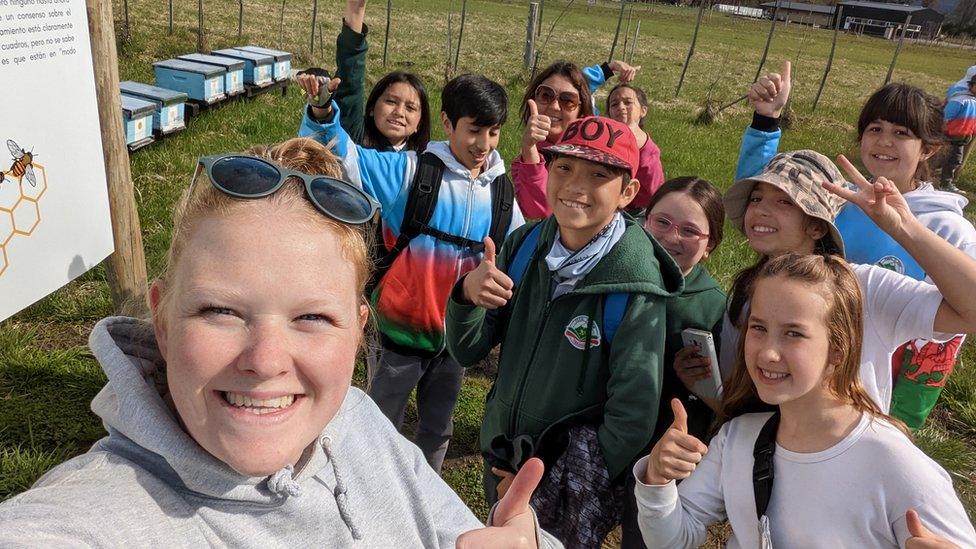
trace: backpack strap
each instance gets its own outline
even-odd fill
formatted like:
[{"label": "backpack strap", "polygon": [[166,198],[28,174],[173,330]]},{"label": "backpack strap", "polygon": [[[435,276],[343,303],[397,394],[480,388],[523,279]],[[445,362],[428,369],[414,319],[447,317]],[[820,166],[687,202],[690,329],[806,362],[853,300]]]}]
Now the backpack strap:
[{"label": "backpack strap", "polygon": [[780,418],[778,410],[768,419],[761,429],[754,446],[753,485],[757,516],[761,521],[765,514],[771,497],[774,478],[773,463],[773,458],[775,450],[775,440]]},{"label": "backpack strap", "polygon": [[507,265],[506,274],[512,279],[514,287],[517,288],[524,277],[529,263],[537,247],[541,232],[543,222],[538,222],[526,233],[515,252],[512,261]]},{"label": "backpack strap", "polygon": [[603,314],[603,335],[608,344],[612,343],[613,338],[617,329],[621,323],[629,301],[630,294],[625,292],[610,293],[605,298]]},{"label": "backpack strap", "polygon": [[514,204],[514,187],[507,174],[503,173],[491,181],[491,194],[492,200],[491,223],[488,235],[496,245],[496,249],[500,249],[506,238],[512,220]]}]

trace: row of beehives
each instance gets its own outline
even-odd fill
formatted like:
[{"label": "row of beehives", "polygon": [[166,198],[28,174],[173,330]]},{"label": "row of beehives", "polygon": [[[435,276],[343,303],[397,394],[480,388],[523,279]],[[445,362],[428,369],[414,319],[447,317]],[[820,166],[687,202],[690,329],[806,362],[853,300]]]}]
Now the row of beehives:
[{"label": "row of beehives", "polygon": [[186,125],[188,101],[195,113],[202,107],[213,105],[242,94],[249,96],[276,85],[285,85],[290,75],[292,54],[256,46],[243,46],[214,51],[210,54],[193,53],[153,64],[156,86],[127,80],[121,83],[123,122],[127,146],[133,151],[151,143],[156,139],[183,130]]}]

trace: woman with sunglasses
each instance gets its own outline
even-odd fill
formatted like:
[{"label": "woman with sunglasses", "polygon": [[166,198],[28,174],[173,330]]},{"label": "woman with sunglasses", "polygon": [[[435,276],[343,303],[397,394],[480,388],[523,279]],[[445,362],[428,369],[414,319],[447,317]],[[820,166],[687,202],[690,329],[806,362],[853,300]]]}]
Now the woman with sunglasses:
[{"label": "woman with sunglasses", "polygon": [[523,97],[520,112],[524,129],[520,154],[512,161],[511,170],[517,200],[525,217],[537,219],[546,217],[552,212],[547,204],[546,191],[548,173],[542,152],[558,142],[568,125],[579,118],[595,114],[592,94],[615,74],[621,83],[632,81],[640,67],[635,67],[618,60],[610,62],[581,69],[573,63],[566,61],[557,61],[539,72],[529,84]]},{"label": "woman with sunglasses", "polygon": [[349,385],[369,314],[362,295],[371,267],[361,225],[376,213],[376,203],[356,188],[339,180],[340,163],[325,147],[310,139],[292,139],[276,146],[253,148],[249,154],[202,158],[193,182],[177,208],[167,267],[150,289],[151,321],[113,316],[97,323],[89,342],[109,381],[91,405],[109,432],[90,451],[51,470],[31,489],[0,504],[0,546],[83,546],[116,547],[157,545],[255,547],[282,546],[455,547],[496,546],[549,545],[526,503],[543,472],[537,460],[518,481],[518,494],[499,503],[491,519],[497,528],[486,529],[429,466],[418,448],[402,438],[367,396]]}]

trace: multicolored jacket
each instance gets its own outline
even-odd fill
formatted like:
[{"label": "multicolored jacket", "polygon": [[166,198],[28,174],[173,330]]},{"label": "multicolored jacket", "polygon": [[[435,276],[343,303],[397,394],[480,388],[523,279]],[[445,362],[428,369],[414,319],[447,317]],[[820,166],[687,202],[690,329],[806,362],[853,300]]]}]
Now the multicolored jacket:
[{"label": "multicolored jacket", "polygon": [[[556,238],[557,221],[551,215],[543,224],[536,250],[514,295],[505,307],[490,312],[463,301],[460,281],[451,296],[447,314],[448,349],[463,367],[475,364],[501,343],[497,378],[488,395],[480,440],[482,452],[489,464],[516,472],[532,455],[559,457],[561,435],[574,424],[594,424],[610,478],[617,478],[643,451],[654,431],[660,394],[666,331],[665,313],[669,299],[683,291],[682,273],[666,251],[629,217],[624,235],[571,292],[551,299],[552,276],[544,259]],[[628,306],[611,342],[604,340],[603,309],[608,294],[628,292]],[[497,268],[506,270],[530,226],[526,226],[511,235],[498,254]]]},{"label": "multicolored jacket", "polygon": [[951,139],[960,138],[967,138],[976,135],[976,97],[967,90],[957,93],[948,99],[943,110],[944,116],[944,134]]},{"label": "multicolored jacket", "polygon": [[[412,240],[379,282],[370,299],[384,343],[405,353],[432,357],[444,350],[444,318],[449,293],[457,280],[480,263],[481,254],[424,234]],[[374,197],[382,206],[381,216],[383,239],[388,249],[392,247],[399,233],[409,192],[417,167],[417,154],[411,151],[383,152],[356,146],[340,125],[341,113],[333,100],[334,116],[331,121],[317,122],[306,109],[299,132],[300,136],[311,137],[328,146],[340,157],[348,179]],[[445,162],[444,177],[429,225],[436,230],[479,242],[488,236],[491,222],[491,182],[506,170],[498,151],[491,151],[486,168],[476,179],[454,158],[447,142],[431,142],[426,149]],[[518,208],[514,208],[509,233],[523,224],[524,220]]]}]

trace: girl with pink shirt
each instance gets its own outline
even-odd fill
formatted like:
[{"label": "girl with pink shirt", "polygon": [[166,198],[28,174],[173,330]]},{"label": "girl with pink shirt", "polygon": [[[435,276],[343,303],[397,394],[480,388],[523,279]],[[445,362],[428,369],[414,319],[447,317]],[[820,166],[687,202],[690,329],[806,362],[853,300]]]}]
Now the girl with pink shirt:
[{"label": "girl with pink shirt", "polygon": [[650,203],[652,196],[664,182],[665,178],[659,148],[644,129],[644,121],[648,111],[648,102],[645,94],[642,90],[627,83],[619,83],[611,90],[606,103],[607,115],[611,118],[627,125],[635,135],[639,149],[639,163],[636,178],[640,183],[638,193],[626,211],[641,216]]}]

